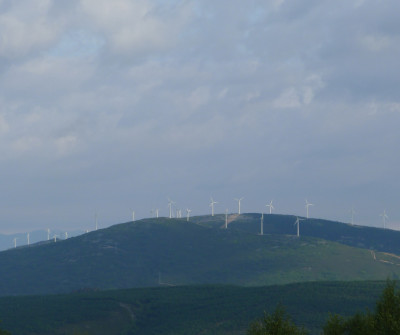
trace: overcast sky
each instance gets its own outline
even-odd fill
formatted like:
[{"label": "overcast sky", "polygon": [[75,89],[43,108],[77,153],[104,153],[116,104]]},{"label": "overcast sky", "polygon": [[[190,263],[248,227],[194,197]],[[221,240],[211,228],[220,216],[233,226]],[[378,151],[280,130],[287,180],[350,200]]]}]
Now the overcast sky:
[{"label": "overcast sky", "polygon": [[389,227],[400,229],[399,189],[400,111],[400,2],[396,0],[246,0],[215,1],[207,0],[20,0],[0,0],[0,232],[5,233],[43,228],[92,229],[97,210],[100,228],[129,220],[134,209],[137,218],[149,217],[151,208],[160,208],[160,215],[168,215],[167,196],[175,201],[178,209],[192,208],[192,215],[208,214],[210,195],[218,202],[216,213],[238,210],[234,198],[243,197],[242,212],[267,212],[266,203],[273,199],[276,213],[305,215],[305,198],[316,205],[310,208],[310,216],[345,221],[350,221],[350,209],[354,206],[356,224],[382,226],[380,215],[385,208],[389,216]]}]

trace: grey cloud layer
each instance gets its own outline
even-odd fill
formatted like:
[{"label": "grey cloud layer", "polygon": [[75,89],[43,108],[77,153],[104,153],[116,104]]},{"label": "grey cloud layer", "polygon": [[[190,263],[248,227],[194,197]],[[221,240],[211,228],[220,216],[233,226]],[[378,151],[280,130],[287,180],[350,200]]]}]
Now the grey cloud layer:
[{"label": "grey cloud layer", "polygon": [[282,212],[302,213],[304,197],[316,197],[315,215],[345,220],[352,203],[359,207],[359,219],[366,224],[379,224],[378,212],[385,206],[392,215],[393,226],[400,218],[394,198],[400,185],[396,173],[400,103],[397,92],[400,77],[398,61],[400,25],[396,16],[400,9],[397,1],[219,1],[171,1],[87,0],[63,2],[40,0],[15,2],[3,0],[0,4],[0,160],[3,167],[2,229],[13,223],[17,229],[25,229],[33,216],[35,224],[80,225],[89,220],[95,207],[106,208],[103,220],[110,224],[128,218],[129,207],[136,205],[141,216],[147,216],[151,206],[162,206],[167,194],[199,213],[206,212],[210,193],[225,200],[224,206],[233,210],[232,198],[246,192],[248,210],[259,211],[269,198],[276,198]]}]

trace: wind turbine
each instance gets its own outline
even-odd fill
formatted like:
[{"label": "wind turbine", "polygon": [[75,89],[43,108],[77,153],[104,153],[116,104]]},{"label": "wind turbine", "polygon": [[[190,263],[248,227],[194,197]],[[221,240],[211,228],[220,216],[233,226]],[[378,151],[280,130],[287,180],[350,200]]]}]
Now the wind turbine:
[{"label": "wind turbine", "polygon": [[28,231],[27,236],[27,244],[29,247],[30,243],[30,234]]},{"label": "wind turbine", "polygon": [[314,204],[308,202],[307,198],[306,200],[306,206],[305,204],[306,210],[306,217],[308,220],[309,216],[309,206],[314,206]]},{"label": "wind turbine", "polygon": [[59,236],[55,234],[53,237],[54,238],[54,242],[56,242],[56,238]]},{"label": "wind turbine", "polygon": [[240,216],[241,212],[241,200],[245,199],[244,198],[245,197],[240,198],[239,199],[237,198],[233,199],[236,200],[238,203],[238,213]]},{"label": "wind turbine", "polygon": [[176,211],[177,215],[177,218],[182,218],[182,213],[181,209],[177,209],[177,213]]},{"label": "wind turbine", "polygon": [[354,211],[354,207],[352,207],[350,212],[351,214],[351,224],[354,225],[354,214],[356,214],[355,209]]},{"label": "wind turbine", "polygon": [[383,228],[386,229],[386,219],[388,219],[388,216],[386,212],[386,208],[384,211],[380,216],[382,217],[383,221]]},{"label": "wind turbine", "polygon": [[136,221],[135,220],[135,212],[136,211],[132,210],[132,222]]},{"label": "wind turbine", "polygon": [[68,239],[68,232],[65,232],[65,239]]},{"label": "wind turbine", "polygon": [[168,199],[169,215],[170,220],[172,217],[172,205],[176,203],[169,198]]},{"label": "wind turbine", "polygon": [[156,217],[157,218],[159,218],[159,209],[157,208],[155,209]]},{"label": "wind turbine", "polygon": [[272,214],[272,209],[274,209],[273,205],[272,204],[273,201],[271,200],[269,204],[266,204],[266,207],[269,207],[269,214]]},{"label": "wind turbine", "polygon": [[15,238],[13,239],[14,243],[14,247],[15,249],[17,245],[16,240],[17,242],[17,238]]},{"label": "wind turbine", "polygon": [[97,232],[98,228],[98,216],[96,211],[95,213],[95,229]]},{"label": "wind turbine", "polygon": [[50,240],[50,230],[48,227],[47,232],[47,240]]},{"label": "wind turbine", "polygon": [[186,208],[187,216],[187,221],[189,221],[190,216],[190,212],[193,210],[187,209]]},{"label": "wind turbine", "polygon": [[261,223],[260,221],[261,226],[261,230],[260,235],[263,235],[263,227],[264,213],[262,213],[261,218]]},{"label": "wind turbine", "polygon": [[294,224],[295,226],[297,223],[297,237],[301,236],[300,235],[299,228],[300,221],[302,221],[305,219],[299,219],[299,218],[298,216]]},{"label": "wind turbine", "polygon": [[226,209],[225,212],[225,229],[227,229],[228,225],[228,209]]},{"label": "wind turbine", "polygon": [[214,201],[212,197],[211,197],[210,201],[211,200],[209,207],[210,205],[212,213],[211,215],[214,216],[214,205],[218,203],[219,202]]}]

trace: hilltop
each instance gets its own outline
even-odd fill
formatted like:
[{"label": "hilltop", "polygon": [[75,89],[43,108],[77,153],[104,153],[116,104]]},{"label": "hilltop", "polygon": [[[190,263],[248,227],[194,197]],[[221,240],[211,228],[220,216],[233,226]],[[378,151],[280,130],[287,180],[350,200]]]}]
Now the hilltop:
[{"label": "hilltop", "polygon": [[228,229],[224,229],[224,215],[192,217],[190,223],[183,219],[170,219],[166,218],[148,219],[120,224],[62,241],[0,252],[0,266],[2,270],[0,281],[0,295],[15,295],[61,293],[84,289],[110,289],[155,286],[168,286],[203,284],[230,284],[248,286],[257,286],[309,281],[332,280],[377,280],[400,276],[400,259],[396,256],[400,243],[400,232],[364,227],[357,227],[335,222],[311,219],[301,222],[300,239],[295,236],[294,217],[282,215],[265,216],[264,236],[258,235],[261,214],[244,214],[237,217],[232,216]]}]

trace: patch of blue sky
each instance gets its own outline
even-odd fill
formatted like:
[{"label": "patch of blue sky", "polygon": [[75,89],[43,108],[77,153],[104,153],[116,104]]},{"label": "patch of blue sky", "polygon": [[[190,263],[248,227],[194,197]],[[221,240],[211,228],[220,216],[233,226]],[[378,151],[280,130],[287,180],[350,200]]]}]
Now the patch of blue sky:
[{"label": "patch of blue sky", "polygon": [[98,54],[102,48],[105,42],[104,38],[89,32],[80,30],[66,33],[53,48],[48,51],[48,55],[53,57],[62,58],[84,58],[94,56]]}]

